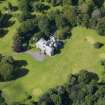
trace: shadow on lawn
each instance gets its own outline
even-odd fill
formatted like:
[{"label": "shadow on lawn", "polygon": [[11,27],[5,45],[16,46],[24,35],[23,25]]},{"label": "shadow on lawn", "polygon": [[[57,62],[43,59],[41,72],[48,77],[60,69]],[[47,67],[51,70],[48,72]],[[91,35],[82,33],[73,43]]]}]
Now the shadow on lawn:
[{"label": "shadow on lawn", "polygon": [[0,29],[0,38],[3,38],[8,32],[8,30]]},{"label": "shadow on lawn", "polygon": [[15,80],[28,74],[29,70],[24,67],[27,66],[28,63],[24,60],[17,60],[15,63],[15,64],[17,68],[15,75],[13,79],[14,80]]}]

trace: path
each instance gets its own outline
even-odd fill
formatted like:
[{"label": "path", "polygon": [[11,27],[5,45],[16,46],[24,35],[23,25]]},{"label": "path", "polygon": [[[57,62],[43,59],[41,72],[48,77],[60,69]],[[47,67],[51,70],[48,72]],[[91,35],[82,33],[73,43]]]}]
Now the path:
[{"label": "path", "polygon": [[30,51],[25,52],[29,54],[33,57],[32,58],[38,61],[43,61],[45,58],[46,57],[45,54],[44,54],[39,51],[32,52]]}]

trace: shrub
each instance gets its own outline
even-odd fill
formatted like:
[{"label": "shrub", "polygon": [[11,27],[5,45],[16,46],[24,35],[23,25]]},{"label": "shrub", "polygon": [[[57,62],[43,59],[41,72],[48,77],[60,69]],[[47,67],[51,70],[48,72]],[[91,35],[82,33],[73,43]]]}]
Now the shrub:
[{"label": "shrub", "polygon": [[100,48],[105,44],[98,42],[97,41],[94,45],[94,47],[98,49]]}]

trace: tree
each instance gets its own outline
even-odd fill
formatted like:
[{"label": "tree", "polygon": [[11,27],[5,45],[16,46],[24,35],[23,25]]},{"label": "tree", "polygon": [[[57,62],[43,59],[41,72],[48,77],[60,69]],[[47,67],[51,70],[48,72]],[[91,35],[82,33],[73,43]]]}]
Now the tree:
[{"label": "tree", "polygon": [[7,14],[2,14],[1,12],[0,21],[0,28],[4,28],[4,27],[8,26],[9,20],[11,16]]},{"label": "tree", "polygon": [[87,13],[89,13],[89,8],[88,4],[84,3],[83,2],[80,6],[79,4],[79,9],[81,13],[89,14]]},{"label": "tree", "polygon": [[92,81],[98,81],[99,80],[98,76],[94,73],[89,72],[84,70],[83,70],[81,71],[80,72],[78,77],[78,81],[82,83],[82,82],[85,83],[90,83]]},{"label": "tree", "polygon": [[17,34],[16,34],[14,38],[13,45],[13,50],[16,52],[22,52],[26,50],[27,48],[27,43],[25,41],[24,37],[22,37]]},{"label": "tree", "polygon": [[105,7],[103,5],[100,9],[101,13],[101,16],[104,17],[105,15]]},{"label": "tree", "polygon": [[96,105],[104,105],[105,103],[105,98],[99,98],[95,104]]},{"label": "tree", "polygon": [[70,0],[71,5],[77,5],[79,0]]},{"label": "tree", "polygon": [[31,10],[29,3],[30,5],[31,0],[18,0],[18,6],[19,8],[22,12],[27,11],[25,12],[30,11],[30,8]]},{"label": "tree", "polygon": [[79,0],[64,0],[64,5],[67,4],[75,6],[78,4]]},{"label": "tree", "polygon": [[11,3],[9,1],[8,4],[8,10],[12,11],[13,9],[13,7]]},{"label": "tree", "polygon": [[2,95],[2,91],[0,91],[0,105],[7,105],[7,102],[6,104],[5,99]]},{"label": "tree", "polygon": [[49,22],[50,24],[48,17],[46,16],[40,16],[38,22],[38,26],[41,32],[45,34],[45,37],[48,37],[50,35],[50,31],[49,26],[50,28],[49,24],[50,26]]},{"label": "tree", "polygon": [[61,28],[63,28],[69,25],[69,23],[67,19],[61,14],[60,14],[56,16],[55,17],[55,22],[58,29]]},{"label": "tree", "polygon": [[100,9],[95,9],[92,13],[92,18],[100,18],[101,17],[101,13]]},{"label": "tree", "polygon": [[66,84],[66,85],[61,86],[57,86],[56,88],[51,89],[43,95],[40,98],[38,102],[38,105],[99,105],[100,102],[100,105],[104,105],[103,102],[104,104],[105,94],[105,84],[103,84],[99,85],[98,78],[98,76],[94,73],[86,71],[82,71],[78,74],[72,75],[69,76],[69,80]]},{"label": "tree", "polygon": [[26,11],[22,12],[18,15],[18,20],[21,22],[25,21],[32,18],[33,17],[30,12]]},{"label": "tree", "polygon": [[96,6],[97,5],[99,7],[101,7],[103,5],[104,1],[105,0],[93,0]]},{"label": "tree", "polygon": [[98,20],[97,18],[90,18],[89,23],[89,28],[96,29],[97,24]]},{"label": "tree", "polygon": [[72,26],[75,26],[76,24],[76,22],[78,11],[77,7],[74,7],[72,6],[67,5],[63,7],[65,8],[63,9],[64,13],[64,17],[66,17],[66,18],[69,22],[69,24],[70,22]]},{"label": "tree", "polygon": [[29,42],[31,38],[34,34],[34,33],[38,32],[38,25],[35,23],[37,23],[36,18],[34,21],[33,19],[31,20],[32,19],[22,22],[20,26],[17,30],[17,32],[15,36],[14,35],[13,47],[14,51],[18,52],[22,52],[27,50],[28,48]]},{"label": "tree", "polygon": [[44,4],[40,2],[34,2],[32,5],[33,11],[44,12],[44,11],[49,9],[50,7],[49,6]]},{"label": "tree", "polygon": [[54,104],[57,105],[61,105],[62,103],[61,97],[59,96],[60,95],[55,94],[51,95],[51,98]]},{"label": "tree", "polygon": [[8,64],[0,63],[0,80],[3,81],[14,79],[13,78],[14,73],[13,75],[14,72],[14,67],[10,64]]},{"label": "tree", "polygon": [[70,36],[70,30],[72,30],[68,27],[64,27],[66,28],[59,28],[56,32],[56,37],[61,40],[63,40]]},{"label": "tree", "polygon": [[96,29],[99,34],[103,36],[105,36],[105,17],[102,18],[98,20],[100,21],[98,21]]},{"label": "tree", "polygon": [[63,4],[63,0],[46,0],[54,6],[61,5]]},{"label": "tree", "polygon": [[95,7],[94,1],[92,0],[85,0],[85,2],[88,6],[89,11],[88,12],[90,16]]},{"label": "tree", "polygon": [[17,71],[16,70],[14,63],[15,62],[13,58],[10,56],[11,57],[2,56],[2,58],[0,62],[0,81],[7,81],[13,79],[15,74],[13,74]]},{"label": "tree", "polygon": [[89,15],[88,14],[84,14],[82,13],[78,15],[77,20],[77,24],[83,26],[87,27],[88,29],[89,25]]}]

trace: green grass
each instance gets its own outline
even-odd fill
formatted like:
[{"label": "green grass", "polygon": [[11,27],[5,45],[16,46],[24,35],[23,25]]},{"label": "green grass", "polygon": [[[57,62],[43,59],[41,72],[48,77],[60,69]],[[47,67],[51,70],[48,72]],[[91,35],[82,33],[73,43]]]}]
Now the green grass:
[{"label": "green grass", "polygon": [[[0,39],[0,53],[13,56],[16,59],[22,60],[26,60],[28,64],[26,67],[29,71],[29,73],[25,76],[13,81],[0,83],[0,89],[2,89],[9,103],[10,103],[13,101],[19,101],[24,99],[24,96],[26,96],[26,94],[32,94],[36,100],[38,97],[50,88],[52,88],[58,85],[65,83],[66,79],[67,81],[67,76],[71,73],[75,73],[80,71],[82,69],[87,69],[89,70],[98,73],[102,78],[103,69],[100,65],[100,61],[104,56],[105,58],[105,46],[100,49],[95,49],[91,42],[92,40],[95,41],[99,41],[105,44],[105,37],[99,36],[94,30],[88,29],[81,27],[74,28],[72,31],[72,35],[71,39],[67,39],[64,47],[61,51],[61,53],[52,57],[47,57],[43,62],[39,62],[35,60],[29,55],[25,53],[22,53],[18,54],[14,52],[13,51],[11,47],[12,46],[13,36],[14,36],[19,25],[18,21],[16,21],[16,23],[12,26],[9,29],[9,31],[7,35]],[[8,0],[10,1],[15,4],[16,4],[16,0]],[[12,20],[14,19],[16,18],[12,18]],[[88,41],[87,39],[88,37]]]},{"label": "green grass", "polygon": [[82,69],[87,69],[94,72],[98,73],[101,77],[103,70],[101,66],[100,67],[100,62],[101,58],[104,54],[105,50],[105,46],[103,48],[99,49],[95,49],[92,44],[88,41],[86,41],[86,38],[89,37],[97,41],[103,42],[105,44],[105,38],[98,35],[97,34],[94,30],[91,30],[80,27],[74,28],[72,32],[73,33],[71,39],[68,39],[65,43],[65,45],[61,52],[62,53],[52,57],[47,57],[45,61],[41,62],[38,62],[34,60],[31,56],[24,53],[18,54],[13,52],[11,48],[12,43],[12,38],[15,32],[15,29],[18,23],[15,24],[15,25],[11,27],[9,32],[4,38],[0,39],[0,53],[3,53],[7,55],[12,55],[15,59],[26,60],[28,63],[27,67],[26,67],[29,71],[29,73],[25,76],[13,81],[8,82],[0,83],[0,89],[3,89],[4,93],[8,100],[9,97],[9,102],[16,100],[14,101],[22,100],[26,93],[31,94],[37,99],[43,92],[47,91],[47,89],[51,88],[64,83],[67,79],[67,76],[71,73],[75,73]]}]

